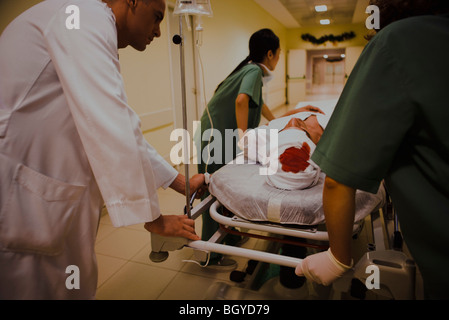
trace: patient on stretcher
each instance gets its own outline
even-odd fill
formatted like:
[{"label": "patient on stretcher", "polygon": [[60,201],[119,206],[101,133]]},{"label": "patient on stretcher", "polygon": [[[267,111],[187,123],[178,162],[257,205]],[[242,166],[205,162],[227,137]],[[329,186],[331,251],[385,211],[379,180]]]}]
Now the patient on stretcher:
[{"label": "patient on stretcher", "polygon": [[[315,186],[318,182],[321,173],[320,169],[310,158],[321,136],[328,121],[328,117],[322,113],[302,112],[286,117],[280,118],[273,120],[268,124],[247,132],[239,142],[239,146],[244,152],[245,158],[259,163],[265,166],[270,166],[275,168],[275,173],[266,175],[266,180],[268,184],[279,189],[286,190],[297,190],[309,188]],[[277,134],[275,138],[272,134],[273,131]],[[269,143],[275,141],[277,137],[277,142]]]},{"label": "patient on stretcher", "polygon": [[[267,222],[285,225],[315,226],[325,224],[325,217],[323,207],[323,190],[325,175],[310,159],[306,161],[301,160],[297,163],[288,161],[289,157],[297,159],[299,154],[293,156],[292,148],[287,152],[288,139],[282,135],[293,135],[296,152],[301,151],[301,155],[306,157],[314,152],[315,146],[325,129],[333,111],[336,101],[327,101],[316,104],[327,114],[316,112],[302,112],[272,120],[267,124],[246,132],[239,142],[239,146],[242,151],[233,162],[229,163],[210,176],[209,192],[225,207],[240,218],[254,222]],[[361,221],[369,214],[383,205],[386,198],[385,189],[381,186],[375,195],[361,190],[356,191],[356,212],[354,221]],[[279,163],[276,173],[270,176],[261,174],[261,170],[269,165],[270,155]],[[275,147],[279,149],[284,145],[285,151],[279,150],[276,157],[270,151],[270,132],[279,142]],[[306,169],[295,173],[291,171],[302,167],[305,163],[309,164]],[[302,149],[305,141],[310,148],[310,153],[306,147]],[[282,160],[285,171],[281,173],[282,168]],[[310,177],[305,173],[310,170]],[[295,118],[303,121],[291,120]],[[306,130],[294,129],[298,127]],[[311,103],[300,103],[306,105]]]}]

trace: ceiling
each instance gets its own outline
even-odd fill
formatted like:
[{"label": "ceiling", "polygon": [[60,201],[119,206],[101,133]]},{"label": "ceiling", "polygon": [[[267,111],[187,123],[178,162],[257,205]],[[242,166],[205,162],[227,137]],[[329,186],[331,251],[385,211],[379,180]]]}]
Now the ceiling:
[{"label": "ceiling", "polygon": [[[319,26],[321,19],[329,19],[333,25],[338,24],[344,24],[359,23],[365,20],[368,16],[365,12],[366,8],[369,4],[369,0],[253,0],[257,3],[288,28]],[[314,7],[318,5],[326,5],[328,9],[327,12],[316,12]]]}]

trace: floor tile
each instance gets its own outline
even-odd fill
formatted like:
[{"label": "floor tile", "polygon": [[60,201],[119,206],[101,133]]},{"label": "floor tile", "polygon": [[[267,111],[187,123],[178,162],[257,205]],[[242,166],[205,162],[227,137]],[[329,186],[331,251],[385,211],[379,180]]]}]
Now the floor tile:
[{"label": "floor tile", "polygon": [[128,262],[119,270],[105,283],[97,290],[97,300],[152,300],[157,299],[164,290],[174,278],[178,272],[161,268],[157,268],[149,265],[132,262]]},{"label": "floor tile", "polygon": [[116,229],[100,240],[96,244],[96,252],[100,254],[123,259],[128,260],[132,258],[136,254],[146,245],[150,242],[150,233],[144,231],[140,231],[132,230],[124,228],[116,228]]},{"label": "floor tile", "polygon": [[176,276],[158,298],[158,299],[163,300],[204,300],[210,287],[216,282],[216,280],[198,275],[181,272],[176,275]]},{"label": "floor tile", "polygon": [[122,267],[127,263],[127,260],[122,259],[103,255],[97,253],[97,261],[99,273],[98,278],[98,282],[97,287],[101,287],[104,283]]}]

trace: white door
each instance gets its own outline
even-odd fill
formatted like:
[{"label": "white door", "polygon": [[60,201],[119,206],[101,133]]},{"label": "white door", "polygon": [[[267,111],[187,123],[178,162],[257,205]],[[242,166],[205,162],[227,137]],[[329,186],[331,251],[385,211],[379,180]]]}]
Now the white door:
[{"label": "white door", "polygon": [[288,50],[287,73],[287,77],[288,81],[287,86],[287,93],[288,103],[295,105],[299,102],[304,100],[306,92],[306,50],[301,49]]}]

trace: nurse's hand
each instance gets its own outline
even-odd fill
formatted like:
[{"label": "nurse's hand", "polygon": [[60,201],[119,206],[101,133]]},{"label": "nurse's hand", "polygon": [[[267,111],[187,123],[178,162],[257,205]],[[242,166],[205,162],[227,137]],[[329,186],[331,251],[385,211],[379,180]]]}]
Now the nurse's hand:
[{"label": "nurse's hand", "polygon": [[315,106],[309,105],[296,109],[299,111],[297,112],[314,112],[318,113],[325,114],[320,108]]},{"label": "nurse's hand", "polygon": [[182,237],[186,238],[190,240],[200,240],[200,238],[196,235],[194,227],[194,220],[190,219],[185,215],[161,215],[159,218],[151,222],[147,222],[144,226],[147,231],[156,233],[163,236],[176,237]]},{"label": "nurse's hand", "polygon": [[309,105],[296,109],[291,110],[287,112],[283,115],[281,116],[284,117],[288,116],[301,112],[313,112],[317,113],[326,114],[318,107],[317,107],[310,105]]},{"label": "nurse's hand", "polygon": [[327,286],[331,284],[336,280],[341,277],[344,273],[352,268],[352,262],[350,266],[344,265],[335,258],[332,253],[330,249],[329,250],[308,256],[297,266],[295,271],[296,275],[301,276],[305,276],[308,280]]}]

